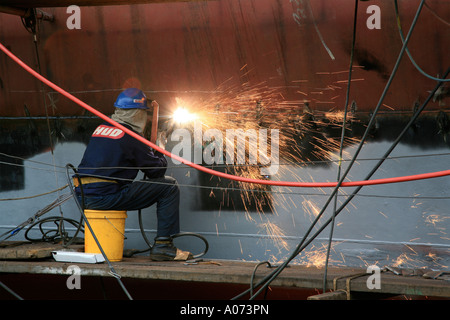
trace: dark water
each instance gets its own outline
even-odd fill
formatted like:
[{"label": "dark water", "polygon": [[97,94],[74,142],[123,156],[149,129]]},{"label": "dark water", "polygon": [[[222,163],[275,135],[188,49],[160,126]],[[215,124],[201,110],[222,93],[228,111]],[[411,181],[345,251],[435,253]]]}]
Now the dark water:
[{"label": "dark water", "polygon": [[[250,201],[243,201],[240,185],[223,179],[212,178],[189,167],[171,164],[167,173],[177,178],[181,189],[181,230],[200,233],[208,239],[210,246],[207,258],[224,259],[280,261],[289,255],[306,233],[317,213],[324,205],[332,189],[265,187],[252,189]],[[416,268],[448,269],[450,262],[450,214],[448,210],[450,202],[450,179],[444,178],[387,185],[364,187],[336,218],[330,261],[332,265],[347,266],[388,265]],[[67,184],[64,166],[68,163],[78,164],[90,135],[99,119],[51,119],[50,128],[45,120],[1,120],[0,191],[1,204],[0,233],[23,222],[55,199],[57,195],[68,192],[67,188],[61,191],[29,199],[22,198],[52,191]],[[421,118],[376,173],[373,179],[447,170],[450,158],[450,145],[442,126],[434,116]],[[408,119],[391,117],[380,119],[348,176],[349,180],[362,180],[389,147]],[[275,178],[280,180],[325,181],[336,181],[338,163],[326,158],[319,159],[309,155],[306,159],[320,161],[309,165],[284,162]],[[323,263],[330,231],[328,227],[292,262],[319,266]],[[129,212],[126,227],[125,248],[145,248],[139,229],[137,213]],[[79,212],[74,202],[71,200],[43,216],[64,216],[79,220]],[[143,209],[145,227],[151,240],[156,225],[155,208]],[[200,240],[184,238],[176,240],[180,246],[196,252],[203,250]],[[331,216],[333,201],[312,231],[311,235]],[[339,137],[339,128],[325,126],[326,130],[314,134]],[[354,189],[342,188],[338,198],[338,207]],[[345,148],[344,159],[350,159],[357,146],[354,142]],[[362,122],[351,131],[356,140],[365,128]],[[303,136],[296,142],[312,149],[317,147]],[[23,240],[23,231],[12,239]],[[343,161],[343,171],[349,163]]]}]

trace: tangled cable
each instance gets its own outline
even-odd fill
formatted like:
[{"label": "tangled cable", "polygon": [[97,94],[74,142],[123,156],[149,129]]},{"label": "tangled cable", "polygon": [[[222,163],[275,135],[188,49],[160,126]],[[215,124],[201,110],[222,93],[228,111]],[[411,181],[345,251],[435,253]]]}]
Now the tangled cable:
[{"label": "tangled cable", "polygon": [[[38,211],[32,216],[22,223],[0,235],[0,242],[4,241],[17,234],[26,227],[29,226],[24,236],[30,241],[54,241],[58,238],[64,242],[68,241],[70,243],[76,236],[80,230],[80,223],[78,223],[72,219],[68,219],[61,216],[49,217],[40,221],[40,217],[54,208],[59,206],[68,200],[72,198],[72,193],[61,195],[51,203]],[[63,221],[67,221],[78,228],[74,236],[69,237],[63,226]],[[43,237],[38,239],[29,237],[28,232],[36,225],[38,225]],[[52,221],[57,225],[57,230],[44,231],[42,224]],[[51,232],[54,234],[50,236]]]}]

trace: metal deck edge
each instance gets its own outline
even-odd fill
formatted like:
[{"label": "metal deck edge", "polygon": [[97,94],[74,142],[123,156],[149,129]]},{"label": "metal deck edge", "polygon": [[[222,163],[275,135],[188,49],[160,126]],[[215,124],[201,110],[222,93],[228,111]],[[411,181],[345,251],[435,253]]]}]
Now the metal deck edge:
[{"label": "metal deck edge", "polygon": [[[253,271],[257,263],[253,262],[220,260],[203,261],[197,264],[187,264],[183,262],[153,262],[145,258],[127,258],[122,261],[112,263],[115,272],[123,278],[158,280],[205,282],[212,283],[244,284],[249,285]],[[369,293],[378,293],[398,295],[411,295],[450,298],[450,282],[445,280],[431,279],[415,276],[414,277],[400,276],[388,273],[381,273],[381,289],[368,289],[367,280],[370,274],[364,274],[365,270],[353,268],[341,268],[333,267],[328,269],[327,288],[331,290],[336,279],[336,290],[348,290],[352,292]],[[323,269],[312,267],[293,265],[283,270],[270,285],[274,286],[307,289],[322,289],[323,281]],[[73,272],[67,268],[75,264],[50,261],[19,261],[0,261],[0,273],[20,273],[70,276]],[[111,277],[110,268],[105,262],[100,264],[76,264],[80,269],[80,276],[88,276]],[[262,266],[257,269],[254,280],[255,284],[272,270]]]}]

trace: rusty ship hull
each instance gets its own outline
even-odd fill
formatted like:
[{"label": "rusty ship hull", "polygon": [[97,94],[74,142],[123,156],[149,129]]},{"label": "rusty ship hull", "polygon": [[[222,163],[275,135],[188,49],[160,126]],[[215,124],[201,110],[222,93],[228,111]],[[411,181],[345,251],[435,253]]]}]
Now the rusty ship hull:
[{"label": "rusty ship hull", "polygon": [[[36,49],[32,37],[18,17],[10,14],[0,14],[0,41],[14,53],[50,80],[102,112],[110,113],[119,89],[136,85],[160,102],[163,114],[176,107],[175,97],[187,97],[199,103],[206,101],[226,104],[226,96],[237,91],[254,95],[254,100],[263,99],[266,92],[276,93],[266,104],[266,108],[299,110],[306,102],[313,111],[344,110],[352,44],[354,9],[355,1],[230,1],[175,2],[110,6],[80,6],[80,29],[69,29],[67,24],[71,14],[66,12],[66,7],[38,8],[55,17],[53,21],[39,21],[37,27]],[[391,73],[402,46],[393,3],[389,1],[359,1],[350,95],[359,111],[371,112],[376,105]],[[26,115],[41,116],[47,114],[42,92],[46,92],[47,105],[51,106],[50,115],[80,115],[84,112],[82,108],[44,87],[3,54],[0,60],[2,89],[0,115],[5,117]],[[408,47],[417,64],[434,77],[442,75],[450,64],[449,49],[450,30],[441,19],[449,20],[449,4],[441,0],[435,0],[423,8]],[[382,111],[411,112],[416,104],[422,102],[436,82],[420,74],[405,54],[382,106]],[[405,37],[418,5],[415,1],[399,1],[400,20]],[[368,24],[373,14],[366,9],[372,4],[379,8],[379,29],[370,29]],[[428,109],[443,110],[449,103],[445,92],[430,103]]]}]

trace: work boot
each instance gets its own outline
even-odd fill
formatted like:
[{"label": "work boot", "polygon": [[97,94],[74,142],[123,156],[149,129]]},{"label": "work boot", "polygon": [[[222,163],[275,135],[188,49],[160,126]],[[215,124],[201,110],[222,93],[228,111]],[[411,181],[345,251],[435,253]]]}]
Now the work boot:
[{"label": "work boot", "polygon": [[177,248],[173,245],[173,241],[171,237],[156,237],[155,242],[153,246],[150,251],[150,259],[156,261],[180,261],[189,260],[193,258],[193,256],[190,252],[181,250]]}]

